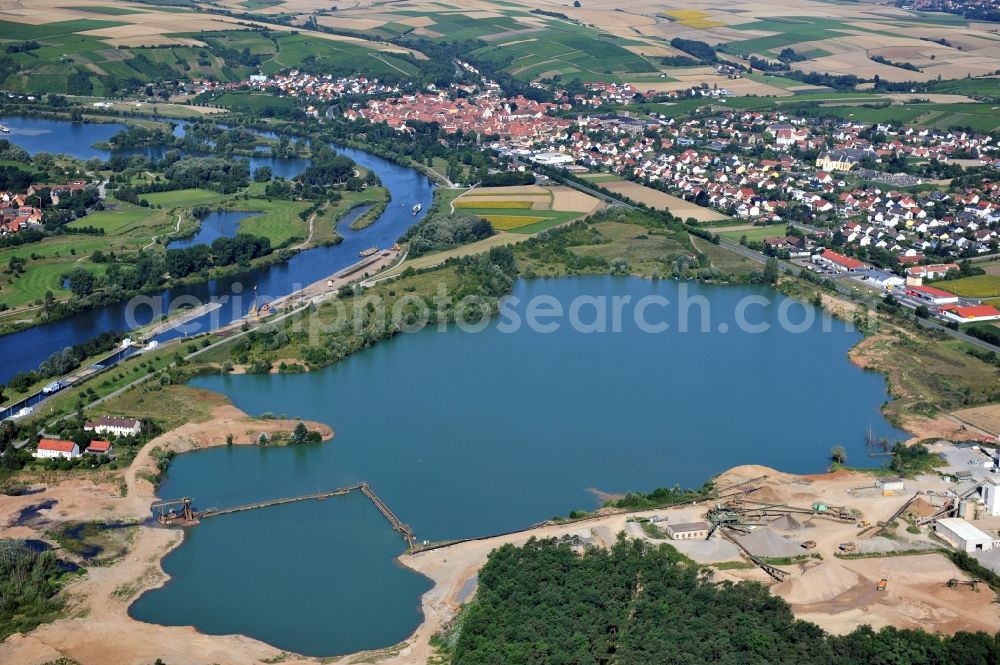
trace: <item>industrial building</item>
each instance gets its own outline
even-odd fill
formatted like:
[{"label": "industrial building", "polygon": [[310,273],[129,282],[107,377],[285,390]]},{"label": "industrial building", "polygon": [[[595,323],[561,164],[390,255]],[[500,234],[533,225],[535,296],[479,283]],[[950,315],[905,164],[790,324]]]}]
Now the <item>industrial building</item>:
[{"label": "industrial building", "polygon": [[981,495],[987,511],[990,516],[1000,516],[1000,481],[986,481],[981,488]]},{"label": "industrial building", "polygon": [[813,262],[839,272],[849,272],[851,273],[869,271],[872,266],[852,257],[847,256],[828,249],[821,254],[813,255],[812,260]]},{"label": "industrial building", "polygon": [[887,477],[885,478],[878,478],[875,482],[876,487],[886,493],[890,493],[904,491],[905,487],[904,479],[897,477]]},{"label": "industrial building", "polygon": [[936,521],[934,529],[936,534],[961,551],[968,553],[991,550],[993,546],[993,537],[974,526],[962,518],[941,518]]},{"label": "industrial building", "polygon": [[952,304],[957,303],[959,299],[957,295],[943,290],[928,286],[909,286],[906,292],[908,296],[918,298],[929,302],[936,305]]},{"label": "industrial building", "polygon": [[675,540],[690,539],[699,539],[703,540],[707,538],[710,525],[703,521],[699,521],[691,523],[671,524],[666,525],[666,530],[671,539]]},{"label": "industrial building", "polygon": [[1000,320],[1000,311],[989,305],[973,305],[967,306],[947,305],[941,308],[941,315],[946,319],[960,324],[978,322]]}]

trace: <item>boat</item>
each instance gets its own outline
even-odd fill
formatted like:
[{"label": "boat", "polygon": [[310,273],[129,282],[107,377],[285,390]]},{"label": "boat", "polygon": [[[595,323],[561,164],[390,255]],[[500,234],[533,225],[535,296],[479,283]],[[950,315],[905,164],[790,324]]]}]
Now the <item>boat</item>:
[{"label": "boat", "polygon": [[11,132],[11,129],[5,125],[0,124],[0,133],[2,133],[6,134]]},{"label": "boat", "polygon": [[418,203],[413,206],[412,212],[415,215],[421,211],[422,207],[423,206],[419,203]]},{"label": "boat", "polygon": [[378,251],[378,247],[374,246],[367,249],[360,251],[358,255],[362,258],[366,258],[375,255]]}]

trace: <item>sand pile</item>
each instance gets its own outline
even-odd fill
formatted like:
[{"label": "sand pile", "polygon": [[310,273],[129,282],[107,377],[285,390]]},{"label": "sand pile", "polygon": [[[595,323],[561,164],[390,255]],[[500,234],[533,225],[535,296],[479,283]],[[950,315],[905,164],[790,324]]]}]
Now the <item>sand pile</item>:
[{"label": "sand pile", "polygon": [[765,503],[781,503],[784,501],[784,497],[780,494],[771,486],[764,486],[749,494],[747,497],[750,501]]},{"label": "sand pile", "polygon": [[774,592],[782,597],[788,602],[794,604],[806,604],[826,601],[832,599],[857,585],[860,581],[859,576],[853,571],[846,568],[838,561],[826,561],[803,572],[801,576],[787,580],[774,587]]},{"label": "sand pile", "polygon": [[702,563],[714,563],[738,559],[740,555],[738,549],[735,544],[720,537],[716,537],[709,540],[674,541],[670,542],[677,549],[697,562]]},{"label": "sand pile", "polygon": [[878,536],[868,539],[857,541],[859,551],[863,553],[881,553],[922,549],[931,549],[936,548],[934,544],[928,542],[907,540],[896,540],[884,537]]},{"label": "sand pile", "polygon": [[790,531],[798,530],[804,528],[804,525],[791,515],[786,514],[778,517],[769,523],[770,528],[781,530]]},{"label": "sand pile", "polygon": [[942,508],[934,505],[922,498],[918,498],[911,502],[907,510],[907,514],[921,517],[927,517],[936,513]]},{"label": "sand pile", "polygon": [[757,556],[770,557],[790,557],[800,555],[805,553],[801,546],[800,542],[785,538],[768,528],[759,528],[749,534],[738,538],[738,540],[748,551]]}]

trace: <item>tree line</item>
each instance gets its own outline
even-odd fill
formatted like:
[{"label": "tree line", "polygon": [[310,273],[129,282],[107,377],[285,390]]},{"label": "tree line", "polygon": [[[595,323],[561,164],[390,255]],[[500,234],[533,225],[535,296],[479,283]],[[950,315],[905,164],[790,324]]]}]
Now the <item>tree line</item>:
[{"label": "tree line", "polygon": [[477,597],[456,623],[457,636],[440,641],[455,665],[534,664],[556,665],[614,663],[661,665],[708,663],[727,665],[839,665],[847,662],[874,665],[986,665],[1000,660],[1000,639],[993,634],[960,632],[952,636],[887,627],[877,631],[865,625],[844,636],[830,635],[816,625],[796,619],[787,603],[758,582],[714,582],[711,573],[688,560],[667,544],[655,546],[640,540],[627,540],[623,533],[610,549],[588,547],[579,555],[570,541],[532,539],[523,546],[504,545],[493,551],[479,575]]}]

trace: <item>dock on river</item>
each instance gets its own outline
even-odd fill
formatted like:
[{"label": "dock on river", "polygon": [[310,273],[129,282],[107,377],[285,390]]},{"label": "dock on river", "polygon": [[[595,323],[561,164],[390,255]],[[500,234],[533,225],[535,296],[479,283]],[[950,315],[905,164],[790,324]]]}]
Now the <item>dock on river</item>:
[{"label": "dock on river", "polygon": [[[201,520],[211,517],[266,508],[279,505],[314,500],[321,500],[336,496],[343,496],[355,491],[361,491],[375,506],[389,522],[393,529],[401,533],[411,551],[416,546],[416,539],[412,529],[397,517],[385,502],[381,500],[368,483],[361,482],[354,485],[303,495],[265,500],[224,508],[214,508],[198,511],[191,508],[192,500],[188,498],[171,501],[164,501],[154,504],[152,508],[160,524],[166,526],[174,525],[191,526],[199,524]],[[171,506],[182,506],[180,512],[167,509]]]}]

